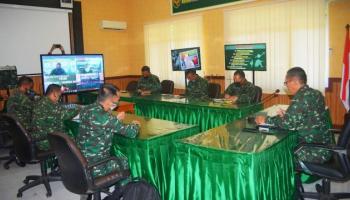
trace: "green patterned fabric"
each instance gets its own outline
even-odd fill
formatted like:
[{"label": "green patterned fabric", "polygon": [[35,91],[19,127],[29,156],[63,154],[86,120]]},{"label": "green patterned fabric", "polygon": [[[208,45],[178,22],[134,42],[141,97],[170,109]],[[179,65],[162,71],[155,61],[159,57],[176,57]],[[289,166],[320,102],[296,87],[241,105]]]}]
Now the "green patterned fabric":
[{"label": "green patterned fabric", "polygon": [[[170,95],[154,95],[142,97],[127,93],[121,93],[121,101],[125,101],[135,103],[135,113],[138,115],[147,117],[167,120],[186,124],[199,125],[201,131],[204,131],[247,116],[258,111],[262,110],[263,106],[260,104],[237,104],[217,103],[210,100],[204,101],[200,101],[184,98],[179,98],[178,96]],[[83,93],[78,95],[79,102],[86,104],[96,101],[97,95],[96,93]]]},{"label": "green patterned fabric", "polygon": [[152,74],[148,77],[143,77],[143,76],[138,80],[137,89],[139,89],[145,91],[149,91],[153,94],[156,93],[160,93],[161,91],[161,86],[160,81],[158,77],[158,76]]},{"label": "green patterned fabric", "polygon": [[238,120],[233,122],[187,138],[175,142],[175,147],[171,157],[171,177],[172,177],[167,195],[165,199],[188,200],[204,200],[223,199],[227,200],[246,199],[252,200],[257,199],[293,199],[293,195],[295,190],[294,177],[294,159],[293,150],[297,143],[297,134],[294,132],[289,132],[275,131],[269,134],[263,133],[247,132],[241,129],[246,125],[245,120]]},{"label": "green patterned fabric", "polygon": [[[48,97],[43,97],[39,101],[35,103],[32,116],[32,123],[31,134],[34,139],[38,139],[47,138],[48,133],[59,132],[64,132],[64,121],[71,119],[79,113],[79,108],[72,109],[68,109],[57,103],[52,102]],[[50,149],[48,140],[44,140],[36,144],[40,150],[46,150]]]},{"label": "green patterned fabric", "polygon": [[[330,145],[335,141],[332,135],[328,130],[329,128],[329,124],[327,116],[327,112],[325,108],[325,102],[322,93],[309,87],[306,84],[304,87],[300,88],[293,98],[290,105],[287,110],[283,118],[278,116],[267,119],[267,123],[289,130],[297,130],[299,135],[299,143],[318,143]],[[300,161],[314,162],[321,163],[328,160],[330,156],[329,151],[323,150],[319,148],[305,148],[296,153]]]},{"label": "green patterned fabric", "polygon": [[198,75],[195,76],[197,76],[195,80],[189,81],[185,92],[186,97],[190,99],[203,99],[205,100],[209,98],[208,93],[208,81]]},{"label": "green patterned fabric", "polygon": [[[136,138],[130,138],[115,134],[112,140],[111,154],[118,157],[127,157],[129,162],[130,170],[133,177],[140,177],[144,178],[157,187],[163,197],[165,197],[166,192],[169,188],[168,184],[173,177],[170,176],[170,151],[173,146],[173,141],[179,139],[191,136],[200,132],[198,126],[187,125],[161,120],[141,117],[127,114],[124,123],[130,123],[134,120],[138,120],[141,124],[140,133]],[[75,136],[78,134],[79,121],[66,121],[67,128],[70,135]]]},{"label": "green patterned fabric", "polygon": [[[82,153],[86,158],[89,164],[93,164],[97,162],[110,156],[110,149],[112,145],[112,141],[113,137],[117,134],[132,138],[136,137],[139,131],[139,126],[135,124],[130,124],[126,125],[119,120],[118,120],[116,116],[111,113],[104,110],[102,106],[98,103],[95,103],[88,106],[84,107],[80,113],[80,121],[79,132],[76,138],[77,143]],[[112,160],[105,164],[94,167],[93,172],[93,176],[103,176],[112,172],[116,170],[128,170],[127,158],[124,156],[118,156],[117,158],[119,162]]]},{"label": "green patterned fabric", "polygon": [[33,109],[34,101],[30,100],[30,98],[25,94],[16,89],[13,93],[8,99],[6,107],[7,113],[15,117],[21,124],[26,130],[30,130],[31,125],[32,113]]}]

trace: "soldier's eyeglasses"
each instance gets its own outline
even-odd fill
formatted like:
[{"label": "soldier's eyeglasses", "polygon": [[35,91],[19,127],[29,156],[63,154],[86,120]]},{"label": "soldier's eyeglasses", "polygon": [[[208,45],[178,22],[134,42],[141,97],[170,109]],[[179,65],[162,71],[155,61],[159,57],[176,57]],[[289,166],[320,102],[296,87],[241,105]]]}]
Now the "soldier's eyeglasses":
[{"label": "soldier's eyeglasses", "polygon": [[285,87],[291,80],[287,80],[289,81],[285,81],[284,83]]}]

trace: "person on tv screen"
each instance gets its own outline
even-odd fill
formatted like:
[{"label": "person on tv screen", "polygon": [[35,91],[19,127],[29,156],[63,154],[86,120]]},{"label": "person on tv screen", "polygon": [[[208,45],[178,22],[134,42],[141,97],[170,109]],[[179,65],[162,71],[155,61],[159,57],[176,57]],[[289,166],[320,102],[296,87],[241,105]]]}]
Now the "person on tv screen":
[{"label": "person on tv screen", "polygon": [[192,60],[188,55],[187,53],[182,53],[181,56],[181,69],[184,70],[194,68],[195,66]]},{"label": "person on tv screen", "polygon": [[56,68],[51,71],[50,75],[66,75],[66,73],[64,69],[62,68],[61,63],[58,62],[56,65]]},{"label": "person on tv screen", "polygon": [[253,103],[256,95],[256,90],[254,85],[250,82],[246,80],[244,71],[242,70],[237,70],[234,74],[233,78],[235,82],[230,84],[225,91],[225,99],[229,99],[236,103]]},{"label": "person on tv screen", "polygon": [[185,74],[187,79],[189,80],[188,85],[187,84],[185,95],[190,99],[208,99],[208,81],[205,79],[199,76],[194,69],[188,69],[190,70],[186,70]]},{"label": "person on tv screen", "polygon": [[147,95],[158,93],[160,93],[161,89],[161,85],[158,76],[151,74],[150,69],[148,66],[143,66],[141,70],[142,72],[142,76],[138,81],[137,87],[138,91],[142,96]]}]

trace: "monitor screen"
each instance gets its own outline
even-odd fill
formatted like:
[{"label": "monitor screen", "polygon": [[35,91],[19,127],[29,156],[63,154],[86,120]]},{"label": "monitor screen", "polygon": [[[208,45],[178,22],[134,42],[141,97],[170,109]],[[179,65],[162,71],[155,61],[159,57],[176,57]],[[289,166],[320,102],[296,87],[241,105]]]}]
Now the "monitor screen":
[{"label": "monitor screen", "polygon": [[199,70],[201,69],[200,48],[199,47],[197,47],[193,48],[179,49],[171,50],[172,64],[173,71],[184,71],[188,69],[192,69]]},{"label": "monitor screen", "polygon": [[104,83],[104,69],[103,54],[87,54],[85,55],[41,55],[41,65],[42,75],[43,89],[45,93],[47,87],[51,84],[58,84],[62,86],[64,93],[73,93],[83,91],[87,91],[99,89],[100,85]]},{"label": "monitor screen", "polygon": [[226,70],[235,70],[239,69],[251,71],[266,71],[266,45],[265,43],[261,43],[259,44],[239,44],[225,45],[225,66]]}]

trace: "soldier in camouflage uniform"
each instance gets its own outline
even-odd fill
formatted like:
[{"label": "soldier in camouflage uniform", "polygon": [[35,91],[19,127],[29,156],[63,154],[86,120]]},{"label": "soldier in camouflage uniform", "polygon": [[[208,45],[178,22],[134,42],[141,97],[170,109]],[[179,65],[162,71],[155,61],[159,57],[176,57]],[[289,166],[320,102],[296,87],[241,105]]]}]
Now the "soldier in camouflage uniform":
[{"label": "soldier in camouflage uniform", "polygon": [[[50,84],[47,89],[45,97],[44,97],[39,101],[35,103],[33,111],[32,124],[32,129],[31,134],[34,139],[38,139],[47,138],[48,133],[57,132],[65,132],[64,125],[64,121],[71,119],[79,113],[79,109],[77,108],[69,109],[64,107],[58,103],[62,93],[61,90],[61,86],[54,84]],[[48,140],[44,140],[37,143],[37,147],[41,150],[46,150],[51,149],[49,145]]]},{"label": "soldier in camouflage uniform", "polygon": [[30,129],[32,114],[32,112],[34,101],[31,100],[28,95],[27,96],[29,89],[30,91],[33,86],[33,81],[30,77],[24,76],[22,76],[18,81],[18,87],[9,98],[7,102],[6,107],[7,113],[15,117],[26,130]]},{"label": "soldier in camouflage uniform", "polygon": [[138,92],[142,95],[147,95],[151,94],[160,93],[161,91],[161,86],[159,78],[155,75],[151,74],[150,69],[148,66],[143,66],[141,70],[142,72],[142,77],[138,80],[138,84],[137,86]]},{"label": "soldier in camouflage uniform", "polygon": [[[305,71],[299,67],[294,67],[287,72],[285,84],[290,92],[294,96],[289,107],[286,111],[280,110],[277,116],[267,118],[260,116],[256,117],[256,122],[259,124],[267,123],[284,129],[293,130],[297,130],[299,135],[299,143],[317,143],[329,145],[333,143],[333,136],[328,130],[328,125],[327,114],[325,108],[325,103],[323,95],[318,91],[313,89],[306,85],[307,79]],[[308,162],[321,163],[326,161],[329,159],[330,153],[325,150],[317,148],[302,148],[296,155],[299,160]]]},{"label": "soldier in camouflage uniform", "polygon": [[[100,88],[98,101],[82,109],[80,116],[81,124],[80,122],[79,133],[76,140],[79,147],[89,163],[92,164],[111,156],[110,151],[112,144],[113,134],[121,134],[127,137],[135,138],[138,134],[140,126],[139,122],[135,121],[128,125],[124,125],[121,121],[125,118],[125,113],[119,113],[117,117],[110,112],[116,107],[116,104],[119,100],[119,96],[117,88],[110,84],[105,84]],[[128,162],[126,157],[121,155],[117,157],[120,162],[112,161],[109,162],[105,165],[98,166],[93,169],[93,176],[96,177],[105,175],[113,171],[124,170],[128,170]]]},{"label": "soldier in camouflage uniform", "polygon": [[185,94],[187,98],[191,99],[202,100],[207,100],[209,99],[208,92],[208,81],[198,75],[195,70],[190,69],[190,70],[185,71],[186,77],[189,81],[187,85]]},{"label": "soldier in camouflage uniform", "polygon": [[225,91],[225,97],[226,99],[230,99],[237,103],[255,103],[254,99],[256,95],[256,91],[255,87],[251,82],[247,81],[245,77],[245,73],[241,70],[237,70],[234,74],[234,82],[229,85]]}]

